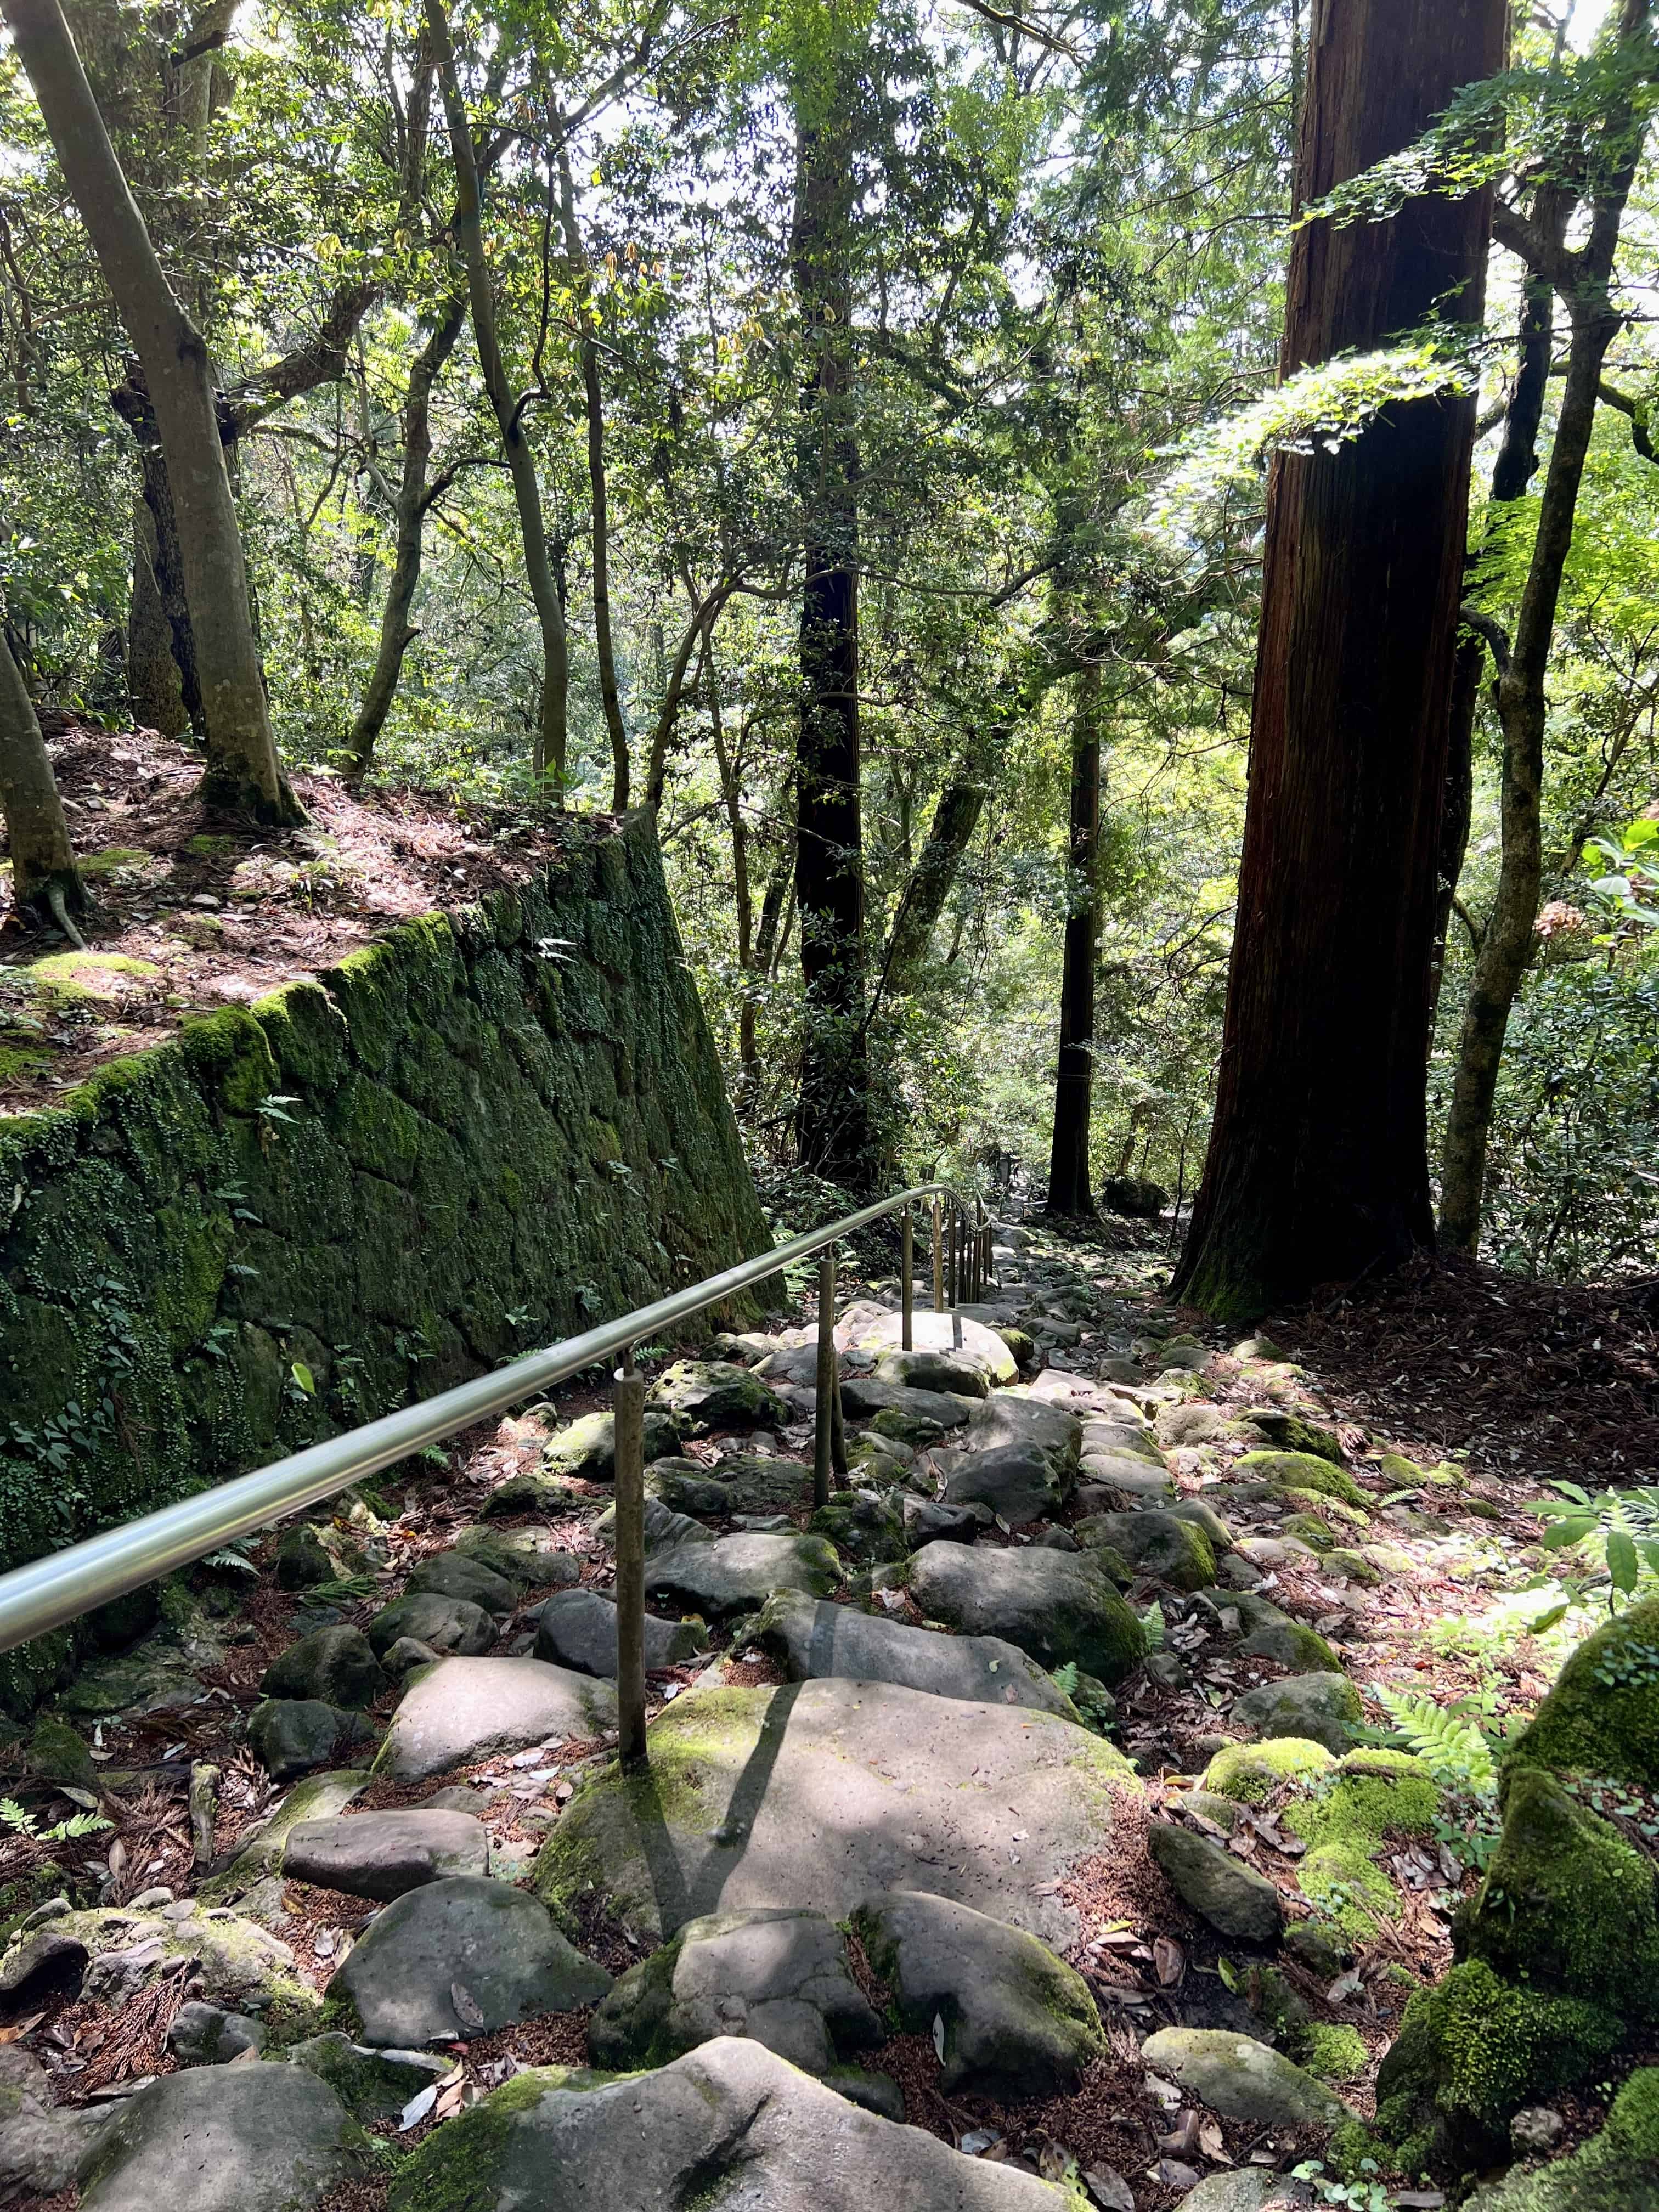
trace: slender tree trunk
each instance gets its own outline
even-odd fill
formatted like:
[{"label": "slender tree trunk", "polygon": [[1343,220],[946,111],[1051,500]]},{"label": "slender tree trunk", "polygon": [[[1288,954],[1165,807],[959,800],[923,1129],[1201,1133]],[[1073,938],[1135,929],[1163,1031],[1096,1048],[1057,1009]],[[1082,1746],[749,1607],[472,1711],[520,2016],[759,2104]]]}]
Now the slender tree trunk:
[{"label": "slender tree trunk", "polygon": [[611,811],[621,814],[629,804],[630,768],[629,742],[622,712],[612,634],[610,592],[608,502],[603,403],[599,348],[591,333],[588,265],[576,215],[573,179],[568,153],[562,151],[558,158],[566,252],[584,278],[584,291],[579,307],[583,332],[579,350],[585,398],[591,509],[592,588],[597,653],[603,704],[613,760]]},{"label": "slender tree trunk", "polygon": [[173,294],[113,152],[57,0],[3,0],[3,15],[32,84],[72,194],[143,367],[171,485],[206,724],[208,758],[201,790],[206,803],[280,823],[303,818],[277,763],[252,623],[245,559],[220,434],[205,343]]},{"label": "slender tree trunk", "polygon": [[1098,842],[1101,774],[1101,681],[1098,668],[1090,665],[1078,674],[1072,738],[1070,782],[1068,910],[1065,931],[1057,1074],[1047,1210],[1052,1214],[1073,1218],[1094,1212],[1090,1167],[1096,984],[1101,923],[1098,891]]},{"label": "slender tree trunk", "polygon": [[907,881],[894,916],[882,966],[883,989],[891,996],[905,992],[927,953],[939,915],[953,886],[981,817],[987,793],[983,783],[958,770],[939,795],[923,848]]},{"label": "slender tree trunk", "polygon": [[50,908],[70,934],[67,913],[82,913],[86,903],[68,827],[37,716],[23,677],[4,635],[0,631],[0,815],[3,819],[13,873],[13,900],[17,910],[33,903]]},{"label": "slender tree trunk", "polygon": [[831,69],[797,90],[797,163],[790,264],[809,351],[797,461],[805,529],[799,639],[800,702],[797,744],[797,895],[805,1001],[797,1143],[801,1161],[855,1192],[871,1188],[877,1167],[872,1150],[865,1004],[866,959],[860,781],[857,473],[851,342],[850,234],[854,193],[849,106],[842,70]]},{"label": "slender tree trunk", "polygon": [[[1474,402],[1443,398],[1394,406],[1339,453],[1279,454],[1272,464],[1244,846],[1215,1118],[1176,1291],[1219,1316],[1242,1317],[1398,1261],[1433,1241],[1425,1121],[1430,979],[1453,660],[1465,548]],[[1310,14],[1298,163],[1304,205],[1412,142],[1461,85],[1495,75],[1505,60],[1507,0],[1316,0]],[[1480,319],[1492,204],[1486,196],[1410,203],[1389,222],[1305,225],[1292,246],[1282,363],[1286,374],[1346,349],[1371,349],[1446,307],[1465,322]]]},{"label": "slender tree trunk", "polygon": [[[1595,204],[1588,243],[1573,259],[1575,280],[1564,294],[1571,331],[1565,384],[1511,652],[1500,665],[1495,696],[1503,738],[1500,778],[1501,863],[1497,892],[1477,956],[1464,1012],[1441,1159],[1440,1236],[1447,1248],[1473,1252],[1478,1245],[1491,1121],[1510,1013],[1533,952],[1543,872],[1542,795],[1547,702],[1545,688],[1559,594],[1591,439],[1605,356],[1623,320],[1608,297],[1612,264],[1635,163],[1634,143],[1628,164],[1615,173]],[[1644,25],[1647,8],[1626,6],[1626,15]]]},{"label": "slender tree trunk", "polygon": [[382,616],[375,663],[349,739],[349,773],[355,780],[367,773],[397,689],[405,651],[418,633],[409,620],[421,575],[431,450],[430,406],[433,388],[457,340],[465,316],[467,295],[462,291],[446,302],[411,370],[404,412],[403,464],[396,505],[394,561]]},{"label": "slender tree trunk", "polygon": [[562,793],[567,768],[568,665],[563,607],[546,538],[535,454],[526,428],[523,412],[509,385],[498,337],[493,287],[484,248],[478,167],[461,93],[450,25],[441,0],[425,0],[425,17],[434,57],[457,179],[456,240],[467,273],[476,347],[509,469],[523,542],[526,578],[540,629],[544,667],[537,744],[540,763]]},{"label": "slender tree trunk", "polygon": [[749,966],[750,979],[744,994],[739,1017],[739,1103],[750,1104],[759,1091],[760,1075],[757,1042],[757,1020],[760,997],[759,979],[770,976],[780,945],[780,924],[785,914],[786,896],[793,890],[793,851],[781,854],[767,884]]}]

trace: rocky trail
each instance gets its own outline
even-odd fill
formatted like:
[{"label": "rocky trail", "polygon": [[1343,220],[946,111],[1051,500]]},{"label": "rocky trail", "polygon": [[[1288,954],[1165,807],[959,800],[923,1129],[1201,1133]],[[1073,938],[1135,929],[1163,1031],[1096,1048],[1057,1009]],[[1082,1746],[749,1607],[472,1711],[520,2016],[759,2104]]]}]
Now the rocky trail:
[{"label": "rocky trail", "polygon": [[[898,2205],[988,2212],[1254,2212],[1317,2203],[1433,2208],[1480,2176],[1489,2212],[1659,2204],[1653,1844],[1659,1833],[1658,1607],[1607,1617],[1606,1592],[1540,1548],[1540,1483],[1509,1462],[1492,1403],[1457,1456],[1343,1395],[1299,1346],[1202,1337],[1159,1300],[1152,1255],[1087,1249],[1006,1227],[991,1299],[951,1320],[917,1308],[915,1351],[900,1351],[897,1282],[875,1282],[837,1317],[849,1477],[812,1513],[812,1322],[654,1357],[647,1431],[649,1760],[617,1765],[610,1419],[597,1395],[532,1411],[338,1499],[334,1509],[107,1609],[94,1659],[7,1753],[0,1883],[0,2198],[70,2212],[483,2212],[494,2208]],[[1564,1911],[1599,1948],[1589,1964],[1558,1925]]]}]

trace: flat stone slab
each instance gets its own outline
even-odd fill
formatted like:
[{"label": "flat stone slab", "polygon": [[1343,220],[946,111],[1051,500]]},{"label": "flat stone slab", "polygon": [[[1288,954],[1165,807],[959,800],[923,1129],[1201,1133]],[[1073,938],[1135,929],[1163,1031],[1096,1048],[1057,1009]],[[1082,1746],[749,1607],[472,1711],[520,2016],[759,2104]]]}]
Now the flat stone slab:
[{"label": "flat stone slab", "polygon": [[[1012,1384],[1018,1378],[1017,1364],[1003,1338],[982,1321],[968,1317],[962,1319],[962,1345],[955,1344],[951,1315],[918,1309],[914,1314],[912,1340],[915,1352],[937,1353],[974,1368],[992,1384]],[[896,1312],[858,1322],[836,1332],[843,1348],[872,1352],[879,1357],[901,1349],[902,1316]]]},{"label": "flat stone slab", "polygon": [[467,1601],[492,1614],[512,1613],[518,1601],[519,1585],[515,1580],[503,1576],[480,1560],[453,1551],[436,1553],[422,1561],[410,1576],[405,1586],[407,1595],[429,1594]]},{"label": "flat stone slab", "polygon": [[490,1839],[481,1820],[464,1812],[438,1809],[406,1809],[366,1813],[300,1822],[289,1831],[280,1870],[285,1878],[385,1901],[432,1881],[459,1875],[483,1876],[488,1871]]},{"label": "flat stone slab", "polygon": [[851,1976],[842,1932],[819,1912],[763,1910],[705,1917],[685,1923],[663,1948],[623,1976],[601,2002],[589,2024],[588,2052],[594,2065],[617,2072],[662,2064],[720,2036],[748,2036],[806,2071],[820,2075],[884,2039],[884,2025]]},{"label": "flat stone slab", "polygon": [[950,1348],[889,1350],[878,1361],[874,1376],[879,1381],[961,1396],[981,1399],[988,1395],[991,1382],[981,1370]]},{"label": "flat stone slab", "polygon": [[1030,1444],[1054,1456],[1060,1464],[1075,1470],[1081,1456],[1083,1428],[1076,1415],[1060,1406],[1017,1389],[997,1390],[975,1411],[969,1425],[968,1441],[972,1449],[985,1450],[1012,1444]]},{"label": "flat stone slab", "polygon": [[948,1431],[967,1425],[978,1401],[946,1393],[876,1380],[873,1376],[851,1376],[842,1382],[843,1413],[852,1419],[872,1419],[882,1413],[895,1413]]},{"label": "flat stone slab", "polygon": [[945,1475],[945,1502],[952,1504],[978,1504],[1011,1527],[1025,1525],[1062,1510],[1070,1487],[1056,1455],[1027,1443],[936,1455],[935,1463]]},{"label": "flat stone slab", "polygon": [[753,1608],[778,1589],[794,1589],[824,1596],[842,1581],[842,1565],[834,1547],[823,1538],[809,1534],[744,1533],[704,1542],[689,1542],[647,1557],[645,1565],[646,1591],[708,1616],[719,1617]]},{"label": "flat stone slab", "polygon": [[926,1617],[939,1620],[966,1634],[995,1636],[1014,1644],[1048,1670],[1071,1661],[1109,1686],[1121,1680],[1144,1653],[1141,1624],[1104,1572],[1086,1557],[1039,1547],[1001,1548],[937,1541],[914,1554],[910,1571],[909,1590]]},{"label": "flat stone slab", "polygon": [[1244,2035],[1221,2030],[1175,2028],[1158,2031],[1142,2047],[1142,2059],[1151,2070],[1170,2076],[1191,2095],[1224,2116],[1271,2126],[1335,2125],[1352,2117],[1346,2106],[1321,2082],[1267,2045]]},{"label": "flat stone slab", "polygon": [[1080,1861],[1111,1848],[1117,1793],[1138,1793],[1139,1784],[1121,1754],[1080,1727],[1046,1712],[933,1696],[886,1683],[823,1679],[777,1687],[696,1689],[681,1697],[650,1729],[648,1765],[625,1774],[614,1765],[580,1788],[538,1856],[536,1891],[562,1914],[596,1885],[623,1925],[652,1944],[702,1914],[763,1907],[810,1908],[839,1921],[872,1889],[928,1888],[1024,1928],[1061,1952],[1077,1939],[1077,1915],[1058,1895],[1040,1893]]},{"label": "flat stone slab", "polygon": [[[534,1655],[537,1659],[614,1681],[617,1666],[617,1640],[615,1603],[592,1590],[574,1589],[555,1594],[539,1611]],[[690,1625],[647,1614],[644,1621],[644,1658],[647,1669],[669,1668],[691,1657],[706,1644],[707,1637]]]},{"label": "flat stone slab", "polygon": [[454,1538],[453,1553],[477,1561],[523,1589],[547,1587],[570,1587],[580,1579],[580,1562],[573,1553],[555,1545],[544,1532],[532,1528],[494,1529],[481,1524],[461,1529]]},{"label": "flat stone slab", "polygon": [[550,1739],[596,1736],[617,1727],[616,1692],[611,1685],[531,1657],[448,1658],[414,1677],[394,1715],[373,1770],[378,1774],[412,1782]]},{"label": "flat stone slab", "polygon": [[1096,2002],[1083,1978],[1025,1931],[937,1894],[910,1892],[878,1893],[862,1901],[853,1917],[875,1972],[892,1987],[906,2028],[927,2032],[938,2018],[945,2031],[940,2087],[945,2094],[1052,2097],[1073,2088],[1081,2070],[1107,2048]]},{"label": "flat stone slab", "polygon": [[751,1632],[751,1639],[781,1659],[790,1680],[837,1679],[885,1682],[938,1696],[1017,1706],[1076,1720],[1075,1709],[1043,1669],[1015,1645],[994,1637],[953,1637],[793,1592],[777,1594],[768,1601]]},{"label": "flat stone slab", "polygon": [[611,1986],[609,1973],[569,1946],[542,1905],[523,1890],[489,1879],[453,1878],[410,1890],[372,1921],[329,1984],[331,1993],[348,1996],[357,2010],[364,2042],[380,2046],[418,2048],[430,2042],[465,2039],[538,2015],[569,2010],[598,2002]]},{"label": "flat stone slab", "polygon": [[1073,2197],[1015,2166],[968,2158],[932,2136],[866,2112],[749,2039],[714,2041],[658,2071],[610,2083],[553,2069],[527,2071],[446,2124],[415,2153],[392,2183],[388,2212],[421,2212],[461,2198],[487,2212],[575,2212],[576,2207],[624,2212],[701,2203],[742,2212],[1073,2212]]},{"label": "flat stone slab", "polygon": [[88,2212],[309,2212],[339,2184],[367,2174],[373,2166],[368,2142],[331,2088],[302,2067],[254,2063],[195,2069],[161,2078],[124,2103],[82,2167],[80,2204]]}]

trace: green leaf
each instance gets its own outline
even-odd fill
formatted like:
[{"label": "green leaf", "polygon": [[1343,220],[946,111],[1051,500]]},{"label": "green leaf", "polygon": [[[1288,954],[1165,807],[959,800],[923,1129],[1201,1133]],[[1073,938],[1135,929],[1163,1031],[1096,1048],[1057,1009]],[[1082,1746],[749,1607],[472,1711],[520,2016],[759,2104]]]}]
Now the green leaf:
[{"label": "green leaf", "polygon": [[296,1361],[292,1364],[290,1370],[293,1379],[301,1391],[307,1396],[314,1397],[316,1394],[315,1379],[310,1368],[303,1362]]},{"label": "green leaf", "polygon": [[1555,1522],[1543,1531],[1541,1540],[1543,1547],[1547,1549],[1564,1548],[1580,1541],[1593,1531],[1596,1525],[1594,1520],[1582,1516]]},{"label": "green leaf", "polygon": [[1606,1545],[1608,1569],[1614,1588],[1626,1594],[1634,1590],[1639,1576],[1639,1564],[1634,1542],[1629,1534],[1622,1529],[1613,1529],[1607,1534]]}]

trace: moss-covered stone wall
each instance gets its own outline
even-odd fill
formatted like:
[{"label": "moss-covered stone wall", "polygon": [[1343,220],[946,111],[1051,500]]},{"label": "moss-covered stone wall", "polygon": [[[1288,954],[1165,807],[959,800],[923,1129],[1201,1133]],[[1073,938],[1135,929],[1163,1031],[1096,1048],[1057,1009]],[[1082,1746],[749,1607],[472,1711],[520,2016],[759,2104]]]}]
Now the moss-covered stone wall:
[{"label": "moss-covered stone wall", "polygon": [[[362,1421],[767,1248],[768,1236],[670,906],[650,821],[636,816],[622,826],[572,823],[568,856],[530,888],[497,893],[458,915],[431,915],[264,1002],[187,1023],[176,1042],[115,1062],[49,1112],[0,1122],[0,1568],[9,1567]],[[67,1635],[0,1661],[0,1702],[26,1706],[67,1656]]]}]

